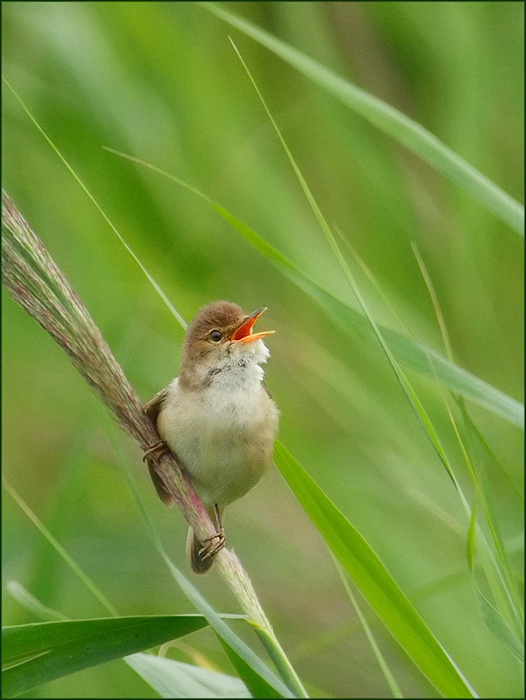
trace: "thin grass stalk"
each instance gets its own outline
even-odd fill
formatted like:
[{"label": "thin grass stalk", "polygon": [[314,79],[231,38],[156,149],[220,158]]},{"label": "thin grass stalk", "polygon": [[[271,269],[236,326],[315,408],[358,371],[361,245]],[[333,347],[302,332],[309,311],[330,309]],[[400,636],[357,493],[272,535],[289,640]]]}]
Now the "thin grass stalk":
[{"label": "thin grass stalk", "polygon": [[368,623],[365,615],[362,611],[358,602],[357,596],[354,595],[352,588],[349,582],[349,577],[345,569],[331,550],[330,551],[331,557],[346,592],[356,613],[365,634],[382,673],[391,692],[394,698],[403,698],[404,696],[394,676],[389,667],[388,663],[384,657],[375,638],[371,628]]},{"label": "thin grass stalk", "polygon": [[[57,540],[15,490],[2,475],[2,485],[21,509],[37,528],[64,561],[79,579],[101,604],[112,616],[116,617],[121,616],[117,609],[98,588],[66,550]],[[61,619],[65,620],[70,619],[61,614]],[[7,585],[9,591],[9,581]]]},{"label": "thin grass stalk", "polygon": [[[145,412],[138,396],[124,374],[86,308],[56,264],[41,241],[31,229],[6,192],[2,190],[2,281],[15,301],[31,315],[65,351],[72,362],[101,401],[110,409],[120,426],[145,451],[159,440],[158,434]],[[272,657],[285,682],[294,693],[301,697],[306,697],[305,690],[285,655],[259,602],[249,577],[235,554],[224,547],[215,557],[217,568],[256,630],[263,630],[273,652]],[[173,456],[167,453],[153,454],[149,455],[156,472],[167,490],[181,509],[186,520],[201,540],[214,536],[216,529],[188,478]]]}]

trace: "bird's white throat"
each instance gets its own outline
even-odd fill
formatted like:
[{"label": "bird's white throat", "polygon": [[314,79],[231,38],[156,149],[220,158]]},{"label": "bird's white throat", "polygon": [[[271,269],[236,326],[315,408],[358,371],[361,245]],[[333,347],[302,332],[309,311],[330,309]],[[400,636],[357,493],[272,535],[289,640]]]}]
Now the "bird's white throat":
[{"label": "bird's white throat", "polygon": [[232,342],[227,351],[216,357],[212,363],[199,367],[196,378],[202,387],[230,393],[239,391],[246,392],[252,389],[258,389],[264,377],[264,371],[260,365],[266,362],[270,354],[268,349],[261,339],[253,342],[244,344]]}]

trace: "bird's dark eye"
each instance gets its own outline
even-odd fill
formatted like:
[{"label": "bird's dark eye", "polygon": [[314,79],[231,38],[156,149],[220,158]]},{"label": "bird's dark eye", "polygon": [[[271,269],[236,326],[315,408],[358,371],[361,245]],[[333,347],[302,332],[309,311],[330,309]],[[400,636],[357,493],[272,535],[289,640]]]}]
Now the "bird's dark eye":
[{"label": "bird's dark eye", "polygon": [[216,330],[212,330],[209,335],[210,339],[215,342],[219,342],[222,338],[222,334],[220,331]]}]

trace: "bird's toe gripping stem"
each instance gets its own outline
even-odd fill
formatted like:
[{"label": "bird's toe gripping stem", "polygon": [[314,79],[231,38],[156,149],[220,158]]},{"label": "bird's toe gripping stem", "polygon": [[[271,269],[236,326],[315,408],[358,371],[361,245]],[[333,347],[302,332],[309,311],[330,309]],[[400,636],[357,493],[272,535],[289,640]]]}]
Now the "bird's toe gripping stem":
[{"label": "bird's toe gripping stem", "polygon": [[159,452],[159,455],[166,453],[170,453],[170,450],[166,444],[161,440],[160,440],[154,444],[144,451],[143,457],[143,461],[146,461],[149,456],[155,452]]}]

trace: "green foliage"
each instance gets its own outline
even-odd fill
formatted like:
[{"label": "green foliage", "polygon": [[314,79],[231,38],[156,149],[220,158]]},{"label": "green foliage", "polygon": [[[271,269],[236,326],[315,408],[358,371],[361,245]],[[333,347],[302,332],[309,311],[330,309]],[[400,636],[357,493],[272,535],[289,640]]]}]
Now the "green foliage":
[{"label": "green foliage", "polygon": [[[10,198],[2,193],[2,281],[15,301],[56,340],[103,403],[111,410],[123,429],[144,448],[157,440],[138,398],[127,381],[85,308],[53,261],[45,247],[31,229]],[[284,697],[292,694],[275,678],[239,637],[228,628],[211,607],[170,561],[146,512],[135,487],[124,469],[140,511],[152,538],[180,587],[196,608],[202,612],[217,634],[223,646],[241,678],[246,678],[248,688],[257,697]],[[305,692],[290,663],[284,654],[260,605],[249,578],[234,554],[224,547],[216,557],[216,566],[231,589],[253,625],[264,632],[278,669],[282,668],[283,679],[303,697]],[[77,646],[61,654],[62,664],[52,664],[43,674],[37,663],[36,671],[26,660],[34,661],[34,657],[49,654],[49,649],[37,651],[24,640],[25,626],[16,629],[22,640],[17,651],[23,661],[15,660],[16,669],[5,669],[6,681],[12,692],[27,688],[84,667],[83,647]],[[182,476],[180,468],[170,455],[156,462],[157,475],[183,511],[190,525],[203,538],[213,532],[213,525],[200,518],[199,508],[205,515],[205,509]],[[118,613],[5,479],[4,487],[81,580],[114,616]],[[28,592],[23,601],[31,611],[49,609]],[[53,637],[54,645],[71,642],[66,632]],[[107,659],[102,652],[94,661],[98,663]],[[6,628],[7,641],[14,628]],[[20,602],[20,590],[15,587],[15,594]],[[113,443],[115,453],[119,453],[117,445]]]},{"label": "green foliage", "polygon": [[313,522],[335,555],[394,637],[444,697],[472,697],[472,693],[445,652],[375,553],[360,534],[309,477],[289,452],[279,442],[276,446],[276,463],[282,474]]},{"label": "green foliage", "polygon": [[194,615],[113,618],[67,621],[57,621],[7,627],[2,630],[2,669],[3,697],[11,697],[19,695],[36,686],[67,674],[117,658],[123,657],[186,635],[205,626],[207,622],[202,616]]},{"label": "green foliage", "polygon": [[434,167],[475,197],[485,206],[524,236],[524,208],[516,201],[442,143],[428,131],[395,109],[349,82],[336,75],[305,55],[252,24],[212,3],[204,2],[204,7],[258,41],[365,118],[427,161]]},{"label": "green foliage", "polygon": [[152,655],[142,654],[135,654],[126,658],[126,662],[158,692],[161,697],[170,698],[208,697],[213,698],[248,698],[253,697],[241,681],[237,678],[196,666]]},{"label": "green foliage", "polygon": [[[408,629],[419,618],[471,686],[483,697],[520,697],[523,692],[517,640],[523,584],[523,435],[520,429],[523,380],[523,242],[511,228],[523,188],[523,4],[517,3],[235,3],[223,8],[267,32],[303,73],[195,3],[18,3],[3,3],[4,74],[183,319],[189,320],[201,304],[224,297],[250,310],[265,305],[273,329],[266,379],[281,412],[280,440],[321,491],[311,505],[333,502],[354,542],[368,542],[367,554],[390,579],[418,617],[400,613],[394,628]],[[4,301],[4,471],[62,545],[125,615],[181,614],[193,610],[164,566],[135,511],[92,395],[56,346],[9,298]],[[4,91],[4,185],[86,305],[134,387],[144,401],[176,375],[182,330],[146,277],[10,94]],[[315,528],[316,512],[305,514],[276,472],[227,512],[227,538],[247,568],[288,657],[314,696],[384,696],[387,687]],[[4,505],[4,570],[46,605],[74,618],[99,617],[97,603],[7,496]],[[458,484],[456,488],[414,416],[342,272],[227,36],[230,31],[326,221],[360,254],[405,326],[401,326],[351,258],[347,261],[370,312],[424,408]],[[116,661],[40,686],[42,697],[132,697],[145,692],[127,668]],[[399,144],[394,131],[358,115],[327,90],[337,85],[341,95],[363,97],[420,133],[432,134],[452,158],[439,172]],[[137,474],[137,487],[171,557],[184,570],[184,525],[178,513],[163,510],[140,467],[140,454],[122,436],[121,449]],[[403,695],[424,697],[437,694],[367,607],[364,615]],[[172,663],[206,663],[228,675],[233,671],[214,635],[203,629],[169,652]],[[442,311],[453,353],[446,361],[432,303],[410,244],[416,240]],[[103,150],[104,146],[129,154],[195,187],[216,204],[216,211],[171,181]],[[196,583],[214,610],[238,611],[215,573]],[[10,626],[35,620],[7,596],[3,621]],[[434,371],[445,386],[466,397],[465,406],[455,404],[435,380]],[[468,179],[459,183],[451,169],[467,163]],[[428,357],[441,357],[432,372]]]}]

